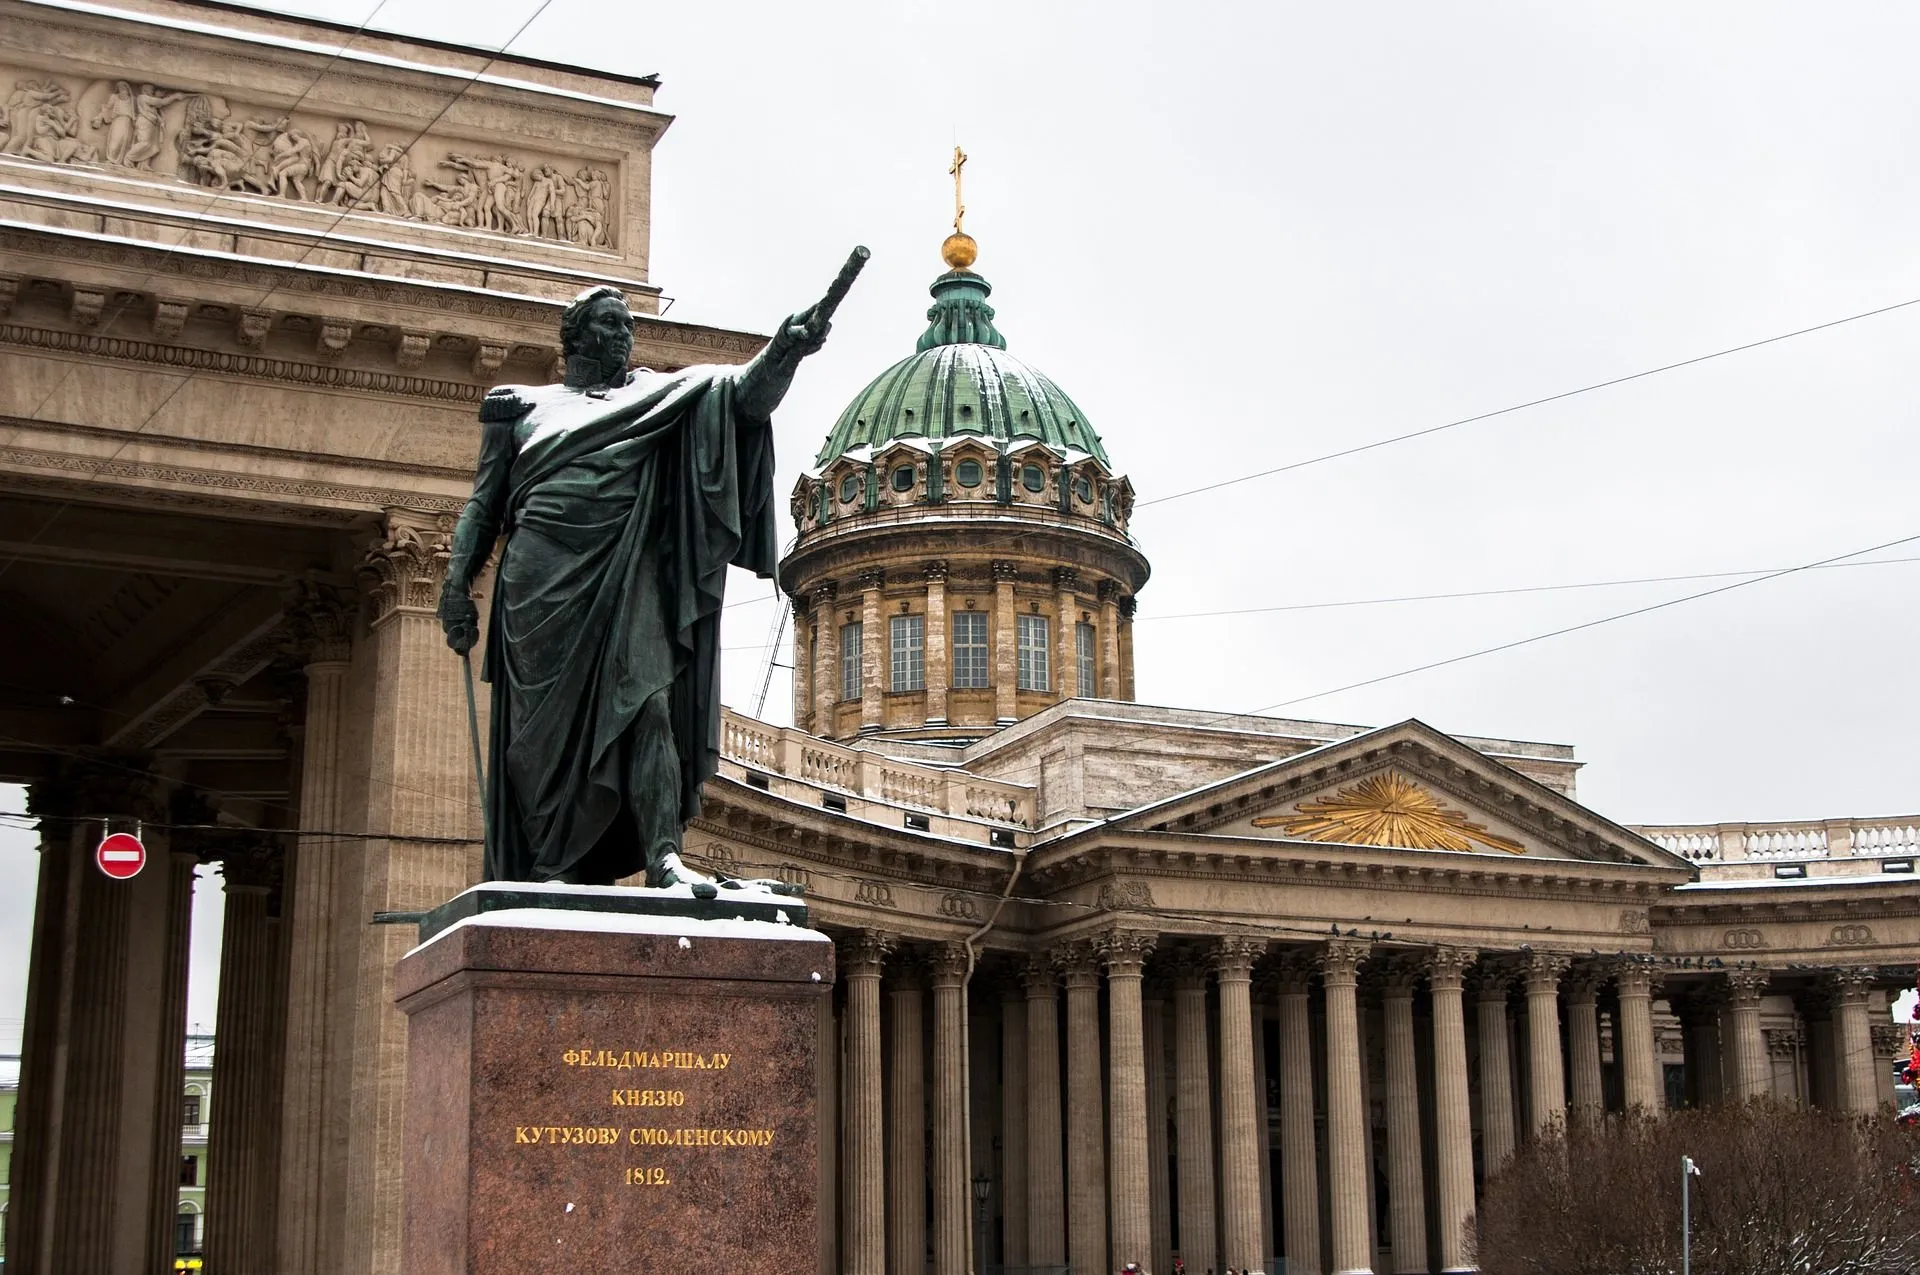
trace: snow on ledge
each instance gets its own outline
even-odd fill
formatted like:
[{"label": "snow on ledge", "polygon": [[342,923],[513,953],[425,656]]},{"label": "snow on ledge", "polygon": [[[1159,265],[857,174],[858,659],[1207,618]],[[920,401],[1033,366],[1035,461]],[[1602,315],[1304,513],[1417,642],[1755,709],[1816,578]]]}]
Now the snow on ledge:
[{"label": "snow on ledge", "polygon": [[779,922],[732,919],[705,920],[696,918],[558,909],[519,908],[495,910],[461,919],[411,951],[419,952],[462,928],[482,926],[546,931],[662,935],[680,937],[687,947],[701,939],[740,939],[831,944],[831,939],[822,932]]}]

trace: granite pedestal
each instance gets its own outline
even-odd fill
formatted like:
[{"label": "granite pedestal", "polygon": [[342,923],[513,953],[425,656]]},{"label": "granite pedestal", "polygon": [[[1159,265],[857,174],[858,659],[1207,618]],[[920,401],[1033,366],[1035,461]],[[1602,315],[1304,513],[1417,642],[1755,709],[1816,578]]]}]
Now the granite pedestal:
[{"label": "granite pedestal", "polygon": [[[749,1275],[811,1269],[816,1259],[818,998],[831,993],[834,948],[824,935],[781,920],[704,919],[631,911],[637,891],[542,887],[568,895],[567,905],[477,909],[463,904],[397,967],[396,1000],[409,1019],[405,1120],[404,1275],[517,1275],[550,1269],[585,1275],[693,1270]],[[619,911],[580,909],[595,894],[622,896]],[[804,921],[805,905],[782,899],[787,915]]]}]

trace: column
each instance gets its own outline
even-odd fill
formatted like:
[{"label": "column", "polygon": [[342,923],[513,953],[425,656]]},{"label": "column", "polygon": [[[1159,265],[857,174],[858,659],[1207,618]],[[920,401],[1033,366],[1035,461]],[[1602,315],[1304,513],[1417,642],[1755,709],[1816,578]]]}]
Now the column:
[{"label": "column", "polygon": [[1616,1055],[1621,1068],[1623,1102],[1626,1109],[1658,1114],[1664,1109],[1665,1098],[1660,1065],[1656,1055],[1651,1009],[1655,978],[1653,970],[1644,961],[1630,958],[1615,968],[1620,1012]]},{"label": "column", "polygon": [[1111,1237],[1113,1266],[1119,1268],[1132,1261],[1151,1273],[1153,1257],[1148,1123],[1149,1119],[1142,994],[1142,967],[1153,946],[1152,934],[1114,929],[1099,938],[1099,951],[1107,972],[1109,999],[1109,1052],[1110,1081],[1109,1112]]},{"label": "column", "polygon": [[1507,996],[1512,977],[1510,969],[1482,957],[1476,987],[1482,1137],[1485,1175],[1489,1178],[1505,1166],[1516,1148],[1510,1033],[1507,1017]]},{"label": "column", "polygon": [[[285,1275],[328,1275],[338,1269],[339,1218],[343,1215],[346,1165],[344,1139],[328,1139],[329,1114],[350,1102],[350,1060],[329,1047],[340,1029],[352,1026],[347,989],[355,968],[348,933],[357,929],[341,921],[359,888],[351,870],[359,858],[331,840],[309,836],[294,850],[287,892],[288,957],[278,1192],[277,1265]],[[304,658],[305,686],[299,782],[298,827],[317,830],[339,829],[343,812],[341,747],[351,635],[358,618],[358,599],[347,591],[303,581],[287,614]]]},{"label": "column", "polygon": [[1415,1053],[1413,998],[1419,965],[1402,960],[1386,970],[1383,1003],[1390,1232],[1395,1272],[1427,1272],[1428,1265],[1419,1086]]},{"label": "column", "polygon": [[921,1275],[926,1269],[927,1235],[925,1207],[927,1193],[924,1028],[923,1023],[924,967],[917,953],[902,953],[889,964],[887,999],[888,1068],[887,1151],[887,1222],[889,1275]]},{"label": "column", "polygon": [[1835,1088],[1839,1104],[1845,1110],[1863,1113],[1873,1112],[1879,1103],[1869,1018],[1867,1010],[1872,973],[1864,969],[1834,970],[1827,978],[1833,1005],[1833,1036]]},{"label": "column", "polygon": [[1362,1072],[1357,1005],[1357,972],[1369,951],[1368,943],[1339,940],[1327,942],[1320,959],[1326,1001],[1327,1073],[1331,1243],[1332,1268],[1336,1275],[1370,1275],[1372,1250],[1368,1205],[1367,1156],[1368,1130],[1362,1099]]},{"label": "column", "polygon": [[1102,580],[1097,587],[1097,597],[1100,609],[1099,634],[1100,665],[1099,691],[1102,698],[1119,699],[1121,683],[1118,633],[1118,599],[1120,595],[1120,584],[1112,580]]},{"label": "column", "polygon": [[933,1049],[932,1154],[933,1239],[934,1275],[968,1275],[972,1204],[967,1150],[966,1123],[970,1110],[965,1076],[968,1047],[966,1024],[966,988],[969,971],[968,953],[962,943],[945,943],[935,950],[931,960],[934,1018]]},{"label": "column", "polygon": [[1212,1091],[1207,1023],[1205,966],[1188,956],[1176,966],[1175,1002],[1175,1058],[1178,1209],[1181,1257],[1188,1273],[1222,1268],[1216,1252]]},{"label": "column", "polygon": [[1011,723],[1017,719],[1017,657],[1015,584],[1018,578],[1017,564],[1006,560],[995,560],[990,565],[995,592],[993,661],[996,718],[999,723]]},{"label": "column", "polygon": [[1575,1122],[1591,1124],[1600,1118],[1605,1109],[1597,1007],[1600,977],[1592,967],[1584,966],[1574,971],[1568,982],[1567,1050],[1572,1098],[1571,1113]]},{"label": "column", "polygon": [[1476,1270],[1471,1258],[1470,1220],[1475,1212],[1472,1152],[1472,1135],[1466,1041],[1462,997],[1463,974],[1476,955],[1471,950],[1440,948],[1430,954],[1427,964],[1433,1019],[1435,1083],[1435,1191],[1440,1269],[1449,1275]]},{"label": "column", "polygon": [[1076,592],[1078,574],[1076,568],[1058,567],[1052,573],[1056,596],[1053,642],[1054,660],[1054,690],[1058,699],[1068,699],[1077,695],[1077,668],[1075,628],[1079,613]]},{"label": "column", "polygon": [[812,644],[809,637],[812,624],[812,610],[804,598],[791,599],[792,643],[791,665],[792,677],[793,719],[796,726],[804,730],[811,726],[813,701],[812,688]]},{"label": "column", "polygon": [[415,838],[479,837],[481,817],[460,661],[449,655],[435,610],[445,576],[453,517],[447,514],[388,509],[383,539],[369,550],[359,570],[367,589],[368,638],[353,651],[357,671],[365,669],[366,782],[344,827],[360,827],[372,837],[352,847],[323,842],[319,853],[349,856],[352,895],[335,903],[345,958],[355,966],[350,982],[329,991],[339,1035],[331,1041],[329,1063],[351,1060],[350,1085],[327,1113],[332,1137],[344,1126],[346,1153],[342,1249],[335,1269],[384,1273],[398,1270],[404,1220],[402,1171],[407,1022],[393,1002],[393,968],[417,938],[406,926],[371,926],[366,919],[381,910],[421,911],[445,901],[477,880],[481,866],[478,846],[438,844]]},{"label": "column", "polygon": [[841,618],[835,607],[837,587],[833,581],[827,581],[817,585],[812,594],[818,631],[812,687],[814,696],[813,713],[813,734],[827,738],[837,737],[837,706],[840,696],[838,641]]},{"label": "column", "polygon": [[858,580],[862,605],[861,710],[860,730],[864,732],[878,730],[884,726],[884,693],[887,688],[890,667],[882,606],[883,572],[875,570],[862,573]]},{"label": "column", "polygon": [[1771,1091],[1771,1071],[1760,1023],[1760,1003],[1769,975],[1763,970],[1733,970],[1726,975],[1734,1084],[1733,1099],[1742,1102],[1769,1095]]},{"label": "column", "polygon": [[270,840],[254,839],[222,848],[221,860],[225,899],[215,1031],[218,1067],[209,1116],[209,1164],[228,1166],[225,1172],[210,1173],[206,1188],[204,1248],[208,1271],[215,1275],[233,1275],[256,1266],[262,1237],[254,1233],[263,1185],[279,1166],[265,1163],[258,1153],[274,1114],[266,1106],[270,1087],[262,1083],[270,1056],[266,1034],[272,1018],[271,1002],[286,993],[274,983],[273,930],[268,918],[268,901],[283,857]]},{"label": "column", "polygon": [[843,1255],[845,1275],[887,1275],[884,1186],[886,1180],[883,1129],[880,986],[884,960],[894,946],[892,937],[868,929],[841,941],[838,968],[846,988],[845,1143]]},{"label": "column", "polygon": [[841,1171],[840,1148],[840,1026],[832,995],[819,998],[816,1051],[817,1118],[818,1122],[816,1226],[817,1269],[822,1272],[840,1271],[838,1212]]},{"label": "column", "polygon": [[1062,954],[1066,1002],[1067,1036],[1067,1262],[1078,1271],[1107,1270],[1106,1160],[1098,1002],[1099,974],[1092,946],[1075,944]]},{"label": "column", "polygon": [[1272,989],[1270,980],[1263,979],[1255,984],[1252,1011],[1253,1043],[1254,1106],[1257,1137],[1257,1158],[1260,1170],[1259,1195],[1261,1209],[1260,1238],[1261,1261],[1255,1269],[1265,1271],[1265,1258],[1277,1255],[1272,1203],[1270,1102],[1268,1053],[1266,1041]]},{"label": "column", "polygon": [[1278,1060],[1280,1095],[1283,1246],[1288,1275],[1320,1275],[1322,1253],[1319,1223],[1319,1193],[1313,1057],[1308,997],[1314,966],[1307,952],[1295,950],[1276,965]]},{"label": "column", "polygon": [[1120,698],[1130,702],[1135,699],[1132,623],[1138,601],[1131,594],[1117,599],[1116,606],[1118,619],[1117,630],[1118,666],[1120,681]]},{"label": "column", "polygon": [[1219,990],[1219,1052],[1221,1071],[1220,1097],[1222,1262],[1238,1272],[1265,1266],[1260,1240],[1259,1173],[1251,1005],[1251,972],[1253,962],[1264,949],[1264,943],[1231,936],[1219,939],[1211,955]]},{"label": "column", "polygon": [[78,960],[77,944],[70,940],[79,893],[80,838],[64,816],[80,813],[80,804],[64,782],[53,780],[34,783],[27,791],[27,810],[39,816],[39,870],[28,968],[29,972],[18,1099],[15,1107],[6,1237],[16,1268],[38,1274],[55,1268],[48,1248],[58,1176],[59,1114],[63,1108],[74,968]]},{"label": "column", "polygon": [[924,565],[926,585],[924,644],[924,663],[926,694],[926,723],[943,726],[948,721],[948,693],[951,685],[950,664],[950,647],[948,639],[946,590],[949,568],[946,560],[933,560]]},{"label": "column", "polygon": [[1147,1092],[1147,1122],[1152,1258],[1146,1269],[1152,1275],[1171,1275],[1172,1263],[1168,1104],[1169,1096],[1166,1060],[1166,1006],[1163,986],[1157,981],[1147,985],[1143,1014],[1143,1038]]},{"label": "column", "polygon": [[1043,955],[1030,960],[1024,970],[1028,1017],[1027,1115],[1029,1212],[1028,1217],[1028,1261],[1031,1266],[1057,1266],[1066,1264],[1064,1177],[1058,1025],[1058,981],[1051,958]]},{"label": "column", "polygon": [[[1002,1156],[1000,1194],[1002,1208],[1003,1244],[1002,1265],[1010,1267],[1028,1266],[1028,1126],[1027,1113],[1028,1019],[1026,997],[1018,979],[1008,978],[1001,986]],[[983,1255],[980,1265],[991,1265]]]},{"label": "column", "polygon": [[69,1271],[158,1269],[170,1265],[180,1149],[187,950],[194,860],[170,847],[168,833],[148,825],[141,833],[152,862],[132,880],[112,881],[94,867],[93,851],[110,816],[117,828],[165,818],[162,790],[141,753],[67,763],[58,775],[30,787],[27,808],[40,819],[41,848],[7,1224],[8,1269],[43,1275]]},{"label": "column", "polygon": [[1537,1138],[1564,1121],[1566,1101],[1564,1071],[1559,1026],[1558,995],[1559,979],[1571,965],[1566,957],[1537,952],[1526,958],[1522,966],[1527,1000],[1530,1134]]}]

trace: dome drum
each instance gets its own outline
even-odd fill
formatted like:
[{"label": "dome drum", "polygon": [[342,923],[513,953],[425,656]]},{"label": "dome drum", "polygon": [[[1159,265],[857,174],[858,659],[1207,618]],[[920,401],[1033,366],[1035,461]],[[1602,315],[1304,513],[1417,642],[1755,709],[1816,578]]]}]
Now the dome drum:
[{"label": "dome drum", "polygon": [[1064,518],[1093,521],[1124,538],[1135,495],[1127,477],[1113,474],[1098,457],[1061,451],[1039,442],[1000,447],[985,439],[962,438],[945,444],[906,440],[836,458],[817,475],[802,476],[793,491],[791,508],[797,530],[803,538],[832,525],[878,513],[918,508],[956,512],[970,508],[992,515],[998,506],[1020,506],[1020,511],[1050,509]]}]

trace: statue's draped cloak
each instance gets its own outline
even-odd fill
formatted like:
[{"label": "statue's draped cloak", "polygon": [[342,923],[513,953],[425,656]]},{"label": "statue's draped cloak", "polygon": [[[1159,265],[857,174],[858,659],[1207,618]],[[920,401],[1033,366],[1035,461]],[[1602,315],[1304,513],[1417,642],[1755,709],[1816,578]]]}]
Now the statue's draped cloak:
[{"label": "statue's draped cloak", "polygon": [[[470,514],[507,534],[492,593],[483,675],[492,685],[487,801],[486,877],[496,880],[546,880],[577,870],[589,859],[606,879],[639,871],[646,847],[622,833],[634,808],[670,815],[675,830],[700,812],[700,787],[717,769],[720,739],[718,684],[719,616],[729,564],[771,576],[777,551],[771,496],[774,459],[770,423],[739,411],[736,369],[698,368],[671,375],[642,372],[601,399],[557,386],[514,390],[536,404],[530,417],[487,425]],[[664,719],[678,760],[678,782],[649,780],[632,759]],[[556,434],[540,428],[557,413],[583,423]],[[631,791],[646,783],[668,791]]]}]

